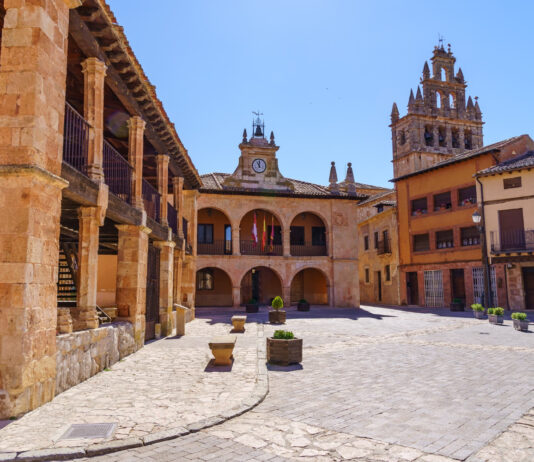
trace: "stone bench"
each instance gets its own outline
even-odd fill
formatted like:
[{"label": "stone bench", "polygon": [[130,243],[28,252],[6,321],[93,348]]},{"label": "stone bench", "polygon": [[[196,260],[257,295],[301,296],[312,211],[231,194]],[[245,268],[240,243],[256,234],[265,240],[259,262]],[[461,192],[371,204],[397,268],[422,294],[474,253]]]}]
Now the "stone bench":
[{"label": "stone bench", "polygon": [[227,335],[225,336],[219,336],[213,337],[209,343],[209,346],[215,359],[214,365],[231,365],[233,357],[232,353],[236,342],[236,336],[232,335]]},{"label": "stone bench", "polygon": [[233,327],[234,332],[244,332],[245,330],[245,325],[247,318],[247,316],[243,315],[235,315],[233,316],[232,316],[231,320]]}]

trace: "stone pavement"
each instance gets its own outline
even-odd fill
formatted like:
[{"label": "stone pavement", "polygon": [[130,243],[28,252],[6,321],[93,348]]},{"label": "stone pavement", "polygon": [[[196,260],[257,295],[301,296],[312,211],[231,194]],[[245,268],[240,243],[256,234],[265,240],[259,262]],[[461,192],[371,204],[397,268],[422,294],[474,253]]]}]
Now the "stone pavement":
[{"label": "stone pavement", "polygon": [[[340,460],[443,462],[466,460],[470,462],[532,462],[534,458],[534,334],[514,331],[509,320],[501,327],[474,319],[470,313],[453,313],[443,310],[431,311],[369,307],[357,310],[312,307],[308,314],[289,310],[287,328],[304,339],[304,358],[301,366],[281,367],[269,366],[269,393],[263,402],[245,414],[209,428],[171,440],[84,460],[88,462],[214,460],[220,461],[291,460],[336,461]],[[214,323],[228,312],[199,310],[204,323]],[[267,322],[264,312],[248,318],[252,321]],[[276,327],[265,324],[265,335],[269,335]]]},{"label": "stone pavement", "polygon": [[[185,427],[218,416],[229,415],[238,410],[257,393],[258,362],[257,357],[258,335],[263,336],[263,326],[254,323],[248,324],[245,334],[236,334],[238,339],[234,353],[235,361],[232,367],[213,367],[210,362],[211,354],[207,343],[212,335],[227,335],[232,326],[226,317],[215,317],[210,319],[199,319],[187,324],[187,335],[181,338],[171,337],[151,342],[142,349],[101,373],[59,395],[55,399],[0,430],[0,452],[16,452],[47,448],[73,448],[102,442],[102,440],[57,440],[71,424],[117,422],[118,426],[112,439],[152,438],[155,434]],[[267,391],[265,386],[261,400]],[[264,360],[260,367],[265,369]]]}]

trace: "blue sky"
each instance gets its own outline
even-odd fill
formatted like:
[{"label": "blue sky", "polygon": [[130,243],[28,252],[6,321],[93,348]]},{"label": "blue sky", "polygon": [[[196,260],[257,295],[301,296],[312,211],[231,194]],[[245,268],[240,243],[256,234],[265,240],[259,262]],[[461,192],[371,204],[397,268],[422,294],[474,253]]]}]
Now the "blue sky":
[{"label": "blue sky", "polygon": [[344,179],[347,161],[353,163],[356,181],[386,186],[392,175],[389,117],[393,100],[404,115],[410,89],[417,86],[425,60],[430,58],[440,32],[450,44],[468,84],[467,95],[478,96],[483,115],[485,144],[523,133],[532,133],[532,109],[534,105],[534,41],[531,30],[534,5],[526,1],[445,1],[271,0],[267,1],[245,0],[108,0],[148,77],[157,88],[157,92],[199,172],[231,172],[236,168],[243,127],[250,133],[253,109],[264,113],[267,134],[273,129],[279,149],[278,155],[281,172],[287,177],[327,185],[330,161],[336,161],[339,179]]}]

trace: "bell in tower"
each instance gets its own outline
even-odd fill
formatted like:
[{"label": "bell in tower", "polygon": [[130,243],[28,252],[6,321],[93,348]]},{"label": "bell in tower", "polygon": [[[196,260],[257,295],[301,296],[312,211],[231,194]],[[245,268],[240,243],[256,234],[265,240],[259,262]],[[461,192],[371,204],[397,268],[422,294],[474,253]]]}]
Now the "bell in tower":
[{"label": "bell in tower", "polygon": [[264,115],[259,111],[253,112],[253,113],[256,117],[257,118],[253,119],[252,129],[253,128],[252,132],[254,137],[257,138],[263,138],[264,136],[264,122],[260,119],[260,115]]}]

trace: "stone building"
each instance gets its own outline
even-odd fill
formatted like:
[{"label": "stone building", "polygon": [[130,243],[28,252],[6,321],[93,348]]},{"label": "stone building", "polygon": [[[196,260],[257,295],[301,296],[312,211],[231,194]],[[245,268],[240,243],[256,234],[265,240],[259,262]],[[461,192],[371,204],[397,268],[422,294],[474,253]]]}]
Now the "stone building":
[{"label": "stone building", "polygon": [[511,310],[534,310],[534,169],[534,150],[517,156],[476,173],[478,197],[485,228],[488,255],[492,264],[504,264],[504,269],[507,297],[506,303]]},{"label": "stone building", "polygon": [[266,305],[277,295],[281,295],[286,306],[304,299],[313,304],[327,304],[333,306],[359,306],[357,230],[357,204],[371,192],[378,192],[384,189],[355,183],[350,163],[345,181],[338,182],[335,166],[332,162],[329,187],[286,178],[280,172],[276,155],[278,149],[271,131],[270,140],[265,139],[263,122],[258,117],[253,121],[252,135],[249,139],[245,130],[239,148],[241,152],[236,170],[231,174],[215,173],[202,176],[203,186],[198,197],[197,254],[197,279],[196,306],[240,306],[253,298]]},{"label": "stone building", "polygon": [[[123,32],[104,0],[66,0],[21,1],[5,0],[1,8],[0,83],[0,204],[4,217],[0,229],[0,419],[22,414],[52,399],[54,394],[78,383],[142,346],[146,335],[159,324],[164,335],[171,331],[171,309],[175,302],[194,307],[195,264],[191,238],[196,225],[196,200],[201,180],[165,110],[132,51]],[[100,309],[99,304],[116,309]],[[120,323],[108,323],[112,317]]]},{"label": "stone building", "polygon": [[399,251],[398,222],[395,191],[387,190],[370,197],[358,205],[359,278],[360,294],[360,303],[365,304],[376,304],[397,305],[401,304],[399,281]]}]

